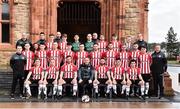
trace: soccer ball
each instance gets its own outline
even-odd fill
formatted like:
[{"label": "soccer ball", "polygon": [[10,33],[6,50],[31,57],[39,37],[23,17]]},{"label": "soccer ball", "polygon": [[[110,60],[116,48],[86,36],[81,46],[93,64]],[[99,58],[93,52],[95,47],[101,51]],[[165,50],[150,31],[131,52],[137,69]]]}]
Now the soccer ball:
[{"label": "soccer ball", "polygon": [[87,95],[83,95],[82,98],[82,102],[86,103],[90,101],[90,97]]}]

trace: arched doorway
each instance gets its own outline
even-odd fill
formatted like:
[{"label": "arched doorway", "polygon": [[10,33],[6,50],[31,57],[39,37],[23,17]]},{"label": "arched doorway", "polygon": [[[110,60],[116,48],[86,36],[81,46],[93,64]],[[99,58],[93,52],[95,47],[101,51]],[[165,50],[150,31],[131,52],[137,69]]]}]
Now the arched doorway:
[{"label": "arched doorway", "polygon": [[86,40],[86,36],[88,33],[92,33],[95,32],[99,34],[100,34],[101,22],[101,10],[99,4],[99,2],[95,1],[76,1],[78,2],[72,1],[62,1],[64,2],[59,2],[59,6],[57,9],[57,30],[62,32],[68,34],[68,41],[73,42],[73,37],[76,33],[77,34],[80,36],[80,40],[81,42],[85,42]]}]

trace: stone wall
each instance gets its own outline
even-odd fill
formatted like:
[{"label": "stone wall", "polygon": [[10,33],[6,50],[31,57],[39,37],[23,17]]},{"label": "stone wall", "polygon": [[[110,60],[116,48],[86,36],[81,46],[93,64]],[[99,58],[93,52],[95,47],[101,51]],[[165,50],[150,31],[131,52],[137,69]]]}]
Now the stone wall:
[{"label": "stone wall", "polygon": [[125,0],[125,35],[134,35],[132,36],[138,35],[136,34],[140,32],[139,23],[138,25],[140,18],[140,9],[139,4],[140,0]]},{"label": "stone wall", "polygon": [[30,0],[18,0],[18,3],[14,3],[13,9],[14,13],[14,32],[15,42],[19,39],[21,38],[21,33],[25,32],[29,33],[30,27]]}]

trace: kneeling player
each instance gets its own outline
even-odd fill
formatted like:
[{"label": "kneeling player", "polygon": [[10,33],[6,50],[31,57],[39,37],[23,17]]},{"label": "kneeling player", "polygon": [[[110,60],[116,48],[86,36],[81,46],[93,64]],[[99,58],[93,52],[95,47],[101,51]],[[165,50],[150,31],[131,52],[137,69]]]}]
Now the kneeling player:
[{"label": "kneeling player", "polygon": [[44,81],[45,79],[45,83],[49,84],[53,84],[53,91],[50,87],[50,90],[47,91],[50,91],[48,95],[48,96],[52,96],[52,94],[54,98],[57,92],[57,81],[59,73],[59,68],[55,66],[57,65],[54,63],[56,63],[54,59],[51,59],[50,61],[50,65],[47,69],[46,72],[45,77]]},{"label": "kneeling player", "polygon": [[117,95],[117,84],[118,84],[122,85],[121,92],[121,94],[125,94],[124,93],[126,87],[125,74],[125,72],[124,67],[121,66],[121,62],[120,58],[117,58],[115,64],[115,65],[116,66],[112,67],[111,72],[112,81],[114,94]]},{"label": "kneeling player", "polygon": [[27,98],[29,98],[31,96],[31,92],[30,87],[29,85],[33,83],[37,83],[39,85],[38,88],[38,99],[40,99],[40,95],[43,90],[44,95],[45,93],[45,98],[47,98],[46,95],[46,91],[47,91],[45,82],[43,81],[44,77],[44,73],[42,68],[40,66],[40,61],[41,60],[37,59],[35,61],[35,66],[33,67],[32,68],[28,74],[26,79],[24,83],[24,86],[26,90],[27,94]]},{"label": "kneeling player", "polygon": [[144,100],[144,81],[141,75],[140,70],[140,69],[136,67],[136,61],[135,60],[131,60],[130,62],[130,66],[127,71],[127,83],[126,92],[127,98],[129,96],[130,88],[131,85],[136,85],[136,86],[140,85],[141,92],[141,96],[142,96]]},{"label": "kneeling player", "polygon": [[107,84],[107,87],[106,94],[109,94],[110,90],[112,87],[112,83],[110,75],[109,68],[106,64],[106,62],[104,58],[101,58],[100,61],[100,65],[96,67],[95,76],[95,81],[94,79],[93,84],[95,91],[96,95],[98,95],[98,85],[101,84]]},{"label": "kneeling player", "polygon": [[63,89],[62,85],[67,84],[72,84],[73,86],[73,96],[76,96],[77,92],[77,68],[72,62],[72,58],[71,56],[67,56],[66,58],[66,62],[61,68],[60,78],[58,82],[58,95],[61,96],[62,96],[62,89]]}]

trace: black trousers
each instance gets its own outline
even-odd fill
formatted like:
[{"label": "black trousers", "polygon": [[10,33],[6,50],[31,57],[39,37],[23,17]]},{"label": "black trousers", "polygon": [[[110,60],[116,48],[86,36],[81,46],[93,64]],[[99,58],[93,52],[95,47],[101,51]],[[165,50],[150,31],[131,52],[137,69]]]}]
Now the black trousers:
[{"label": "black trousers", "polygon": [[91,82],[91,84],[87,81],[90,79],[82,79],[84,80],[80,83],[78,85],[79,89],[78,87],[79,91],[79,95],[81,96],[85,94],[89,95],[90,97],[92,94],[91,88],[92,89],[93,88],[93,84]]},{"label": "black trousers", "polygon": [[153,73],[154,87],[154,92],[156,95],[157,97],[158,95],[158,86],[160,91],[160,96],[163,96],[164,95],[164,91],[163,80],[163,75],[159,73]]},{"label": "black trousers", "polygon": [[25,78],[24,77],[24,73],[13,73],[13,78],[11,90],[11,94],[14,94],[15,92],[15,90],[19,79],[20,93],[21,94],[23,94],[23,87]]}]

